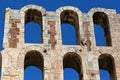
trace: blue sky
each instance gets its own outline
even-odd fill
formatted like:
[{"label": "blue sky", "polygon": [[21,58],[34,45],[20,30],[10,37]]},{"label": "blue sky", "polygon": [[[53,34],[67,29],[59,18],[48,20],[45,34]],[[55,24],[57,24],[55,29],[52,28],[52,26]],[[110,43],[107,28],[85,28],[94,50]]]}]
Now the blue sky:
[{"label": "blue sky", "polygon": [[[70,1],[66,0],[0,0],[0,50],[2,50],[3,33],[4,29],[4,16],[5,8],[9,7],[13,9],[19,9],[26,5],[31,4],[35,4],[43,7],[48,11],[54,11],[60,7],[63,6],[73,6],[78,8],[83,12],[88,12],[91,8],[98,7],[105,8],[114,9],[118,12],[116,13],[120,13],[120,1],[118,0],[68,0]],[[34,78],[34,80],[40,80],[42,80],[38,78],[41,77],[38,75],[41,74],[41,70],[40,72],[39,69],[31,67],[26,69],[25,77],[26,79],[24,80],[33,80],[32,78]],[[77,74],[73,69],[72,71],[72,69],[68,71],[66,68],[65,77],[66,77],[65,80],[72,80],[72,78],[70,78],[70,74],[68,75],[69,72],[71,72],[71,74],[75,74],[74,77],[78,77]],[[103,71],[100,72],[104,74],[101,75],[102,79],[103,80],[110,80],[107,78],[108,79],[104,79],[107,77],[104,77],[105,75],[104,76],[105,72]],[[101,43],[97,45],[102,45],[106,43]],[[66,24],[64,25],[64,24],[61,26],[67,26]],[[101,30],[96,30],[96,32],[98,32]],[[33,24],[32,27],[33,25],[35,26],[38,24]],[[26,24],[29,26],[30,26],[30,24]],[[34,41],[35,37],[33,40],[30,41]],[[65,39],[66,43],[67,42],[66,40],[68,39]],[[35,40],[39,40],[38,38]],[[79,80],[78,78],[75,80]],[[33,31],[33,28],[29,28],[32,29]],[[71,43],[75,44],[74,42]],[[38,74],[37,76],[34,75]],[[60,28],[62,29],[64,27]],[[31,74],[32,76],[29,75]],[[69,44],[68,42],[67,44]],[[67,31],[67,28],[66,29]],[[27,35],[27,32],[26,33]],[[28,33],[29,35],[29,32]],[[33,72],[30,72],[31,71]],[[66,79],[67,78],[69,79]]]}]

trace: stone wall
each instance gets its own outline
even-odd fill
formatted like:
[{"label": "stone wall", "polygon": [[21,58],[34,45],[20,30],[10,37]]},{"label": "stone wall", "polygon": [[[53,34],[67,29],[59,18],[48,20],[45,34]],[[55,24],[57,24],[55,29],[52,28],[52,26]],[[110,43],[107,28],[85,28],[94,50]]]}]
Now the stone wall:
[{"label": "stone wall", "polygon": [[[16,10],[8,8],[6,9],[5,16],[4,41],[3,39],[3,50],[1,51],[2,57],[2,79],[0,80],[24,80],[24,72],[25,66],[24,68],[25,62],[24,61],[27,54],[31,54],[28,57],[28,58],[32,58],[33,53],[36,57],[38,53],[42,55],[41,57],[43,58],[43,63],[39,63],[44,67],[42,67],[43,73],[43,80],[63,80],[63,68],[68,67],[74,68],[79,74],[82,79],[83,80],[100,80],[99,69],[99,67],[101,68],[109,71],[111,75],[111,80],[120,80],[120,64],[119,57],[120,59],[119,51],[120,53],[120,48],[119,44],[120,40],[119,38],[120,36],[119,31],[120,33],[120,15],[115,12],[117,11],[110,9],[99,8],[95,8],[91,9],[88,13],[82,13],[78,8],[70,6],[61,7],[54,12],[48,11],[47,11],[43,8],[41,6],[31,5],[27,5],[20,9],[22,10]],[[29,19],[39,23],[39,19],[35,18],[39,16],[40,15],[35,15],[36,14],[34,10],[39,11],[37,12],[41,14],[40,20],[40,24],[42,25],[42,36],[43,42],[40,44],[26,44],[24,41],[24,27],[26,23],[26,15],[25,15],[28,10],[33,10],[34,14],[34,19]],[[101,47],[96,45],[94,29],[93,15],[98,12],[103,13],[103,14],[98,14],[101,20],[96,21],[95,23],[101,24],[107,30],[105,24],[109,27],[110,34],[109,35],[111,36],[107,36],[107,32],[105,37],[111,37],[111,46],[105,46]],[[70,24],[73,24],[78,30],[77,35],[78,41],[78,45],[62,45],[62,37],[61,28],[60,28],[63,21],[66,21]],[[107,17],[109,22],[109,24],[103,23],[107,20],[105,19],[104,18],[104,14],[108,16]],[[101,61],[104,61],[106,66],[100,66],[99,65]],[[66,11],[70,14],[67,17],[63,12]],[[65,62],[70,60],[66,58],[71,58],[70,64]],[[40,65],[35,63],[34,66],[38,66]],[[95,20],[100,19],[95,16]],[[69,19],[68,20],[66,19],[65,20],[64,16]],[[70,21],[70,20],[79,19],[74,21]],[[76,65],[77,61],[80,65]],[[61,16],[61,13],[64,14],[63,16]],[[64,18],[62,21],[60,18]],[[75,60],[75,63],[71,62]],[[104,56],[100,57],[98,57],[102,55]],[[76,17],[77,15],[77,18],[73,18]],[[106,20],[103,22],[101,21]],[[32,61],[29,62],[32,63]],[[72,23],[74,22],[75,24]]]}]

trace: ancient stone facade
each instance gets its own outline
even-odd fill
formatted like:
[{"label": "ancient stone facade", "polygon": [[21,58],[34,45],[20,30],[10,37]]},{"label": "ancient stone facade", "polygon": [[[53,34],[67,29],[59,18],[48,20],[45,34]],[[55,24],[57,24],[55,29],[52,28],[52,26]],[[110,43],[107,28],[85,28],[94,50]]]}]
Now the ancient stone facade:
[{"label": "ancient stone facade", "polygon": [[[116,13],[116,11],[111,9],[97,8],[93,8],[87,13],[82,13],[78,8],[70,6],[61,7],[54,12],[48,11],[47,11],[43,8],[40,6],[32,5],[28,5],[18,10],[7,8],[5,14],[4,40],[3,41],[3,49],[1,52],[2,57],[1,60],[2,75],[1,80],[24,80],[24,69],[27,67],[32,65],[37,67],[41,69],[43,74],[43,80],[63,80],[63,69],[66,68],[73,68],[78,72],[81,79],[82,80],[100,80],[99,70],[102,69],[107,70],[110,74],[110,76],[111,80],[120,80],[120,46],[119,48],[120,42],[120,27],[120,15]],[[30,22],[32,21],[42,26],[42,43],[38,44],[28,44],[24,42],[24,27],[26,23]],[[61,30],[60,28],[62,23],[66,23],[70,24],[74,26],[76,30],[77,41],[77,45],[63,45],[62,42],[61,34]],[[102,26],[105,32],[106,46],[96,46],[96,43],[94,29],[94,24],[98,24]]]}]

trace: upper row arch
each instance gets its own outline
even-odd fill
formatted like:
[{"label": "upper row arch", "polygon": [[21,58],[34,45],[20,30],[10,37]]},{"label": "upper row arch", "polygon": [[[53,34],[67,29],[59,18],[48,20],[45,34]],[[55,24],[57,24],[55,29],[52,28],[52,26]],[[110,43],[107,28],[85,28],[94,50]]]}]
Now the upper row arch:
[{"label": "upper row arch", "polygon": [[[91,15],[95,13],[96,12],[103,12],[107,14],[108,15],[110,15],[112,12],[112,14],[116,14],[116,10],[112,9],[98,8],[92,8],[92,10],[91,8],[89,12],[88,10],[88,14],[92,14]],[[25,12],[30,9],[35,9],[39,11],[43,14],[46,12],[46,9],[41,6],[30,4],[31,5],[27,5],[21,8],[21,11]],[[64,6],[59,8],[56,10],[56,14],[57,12],[59,14],[65,10],[72,10],[76,12],[78,14],[82,14],[81,10],[79,8],[72,6]]]},{"label": "upper row arch", "polygon": [[[90,9],[90,11],[87,14],[90,15],[90,17],[93,17],[94,13],[96,13],[96,12],[102,12],[105,13],[106,15],[116,14],[116,10],[113,9],[105,9],[105,8],[92,8],[92,9]],[[108,17],[110,17],[108,16]],[[92,19],[92,18],[91,18]],[[109,18],[108,18],[109,19]]]},{"label": "upper row arch", "polygon": [[46,8],[45,10],[42,6],[34,5],[30,4],[30,5],[25,6],[20,9],[22,10],[20,11],[25,12],[30,9],[34,9],[42,13],[43,16],[46,12]]},{"label": "upper row arch", "polygon": [[65,6],[58,8],[56,11],[56,13],[60,14],[64,11],[67,10],[71,10],[77,13],[78,14],[82,14],[82,13],[78,8],[71,6]]}]

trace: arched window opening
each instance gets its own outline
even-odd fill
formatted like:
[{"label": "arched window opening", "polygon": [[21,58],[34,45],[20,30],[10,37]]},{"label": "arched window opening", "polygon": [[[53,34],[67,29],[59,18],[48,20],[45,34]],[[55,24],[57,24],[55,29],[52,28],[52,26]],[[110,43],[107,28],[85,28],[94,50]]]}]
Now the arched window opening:
[{"label": "arched window opening", "polygon": [[42,43],[42,32],[41,27],[37,24],[33,22],[29,22],[31,23],[27,23],[25,27],[25,43]]},{"label": "arched window opening", "polygon": [[[37,72],[41,73],[39,75],[39,79],[37,80],[44,80],[43,74],[44,76],[43,72],[44,74],[43,68],[44,62],[43,64],[44,60],[43,62],[43,57],[40,52],[36,51],[37,50],[33,50],[28,52],[27,53],[25,57],[24,63],[24,67],[25,71],[23,72],[28,72],[26,71],[30,69],[30,70],[36,70],[35,68],[39,68],[37,69],[38,70],[39,69],[39,71],[37,71]],[[30,78],[27,76],[30,76],[29,72],[28,74],[23,75],[27,77],[23,77],[28,79],[25,80],[27,80]],[[32,69],[31,68],[31,66],[33,66],[35,67],[32,67]],[[37,79],[32,79],[35,80]],[[29,67],[30,67],[30,68],[29,69]],[[37,75],[37,77],[38,77],[38,76]],[[41,76],[42,76],[42,77],[41,78]],[[35,71],[34,71],[34,72],[35,72]]]},{"label": "arched window opening", "polygon": [[101,25],[94,24],[94,30],[95,34],[96,44],[98,46],[106,46],[106,42],[105,38],[104,34],[105,36],[103,27],[99,26]]},{"label": "arched window opening", "polygon": [[73,44],[71,45],[76,45],[77,44],[76,41],[76,35],[75,31],[74,26],[73,26],[69,24],[63,24],[61,25],[62,35],[62,40],[63,44],[69,45]]},{"label": "arched window opening", "polygon": [[71,68],[65,68],[64,71],[64,80],[80,80],[79,77],[79,75],[76,70],[75,70]]},{"label": "arched window opening", "polygon": [[[80,31],[79,31],[79,20],[78,20],[78,16],[77,13],[71,10],[65,10],[61,13],[60,18],[61,18],[61,24],[64,24],[64,23],[66,24],[67,23],[67,24],[70,24],[74,26],[75,29],[75,34],[76,34],[76,43],[78,45],[80,44],[80,34],[79,33]],[[70,34],[68,36],[72,36]],[[73,45],[72,43],[71,45]],[[64,41],[64,40],[63,40]],[[64,42],[63,43],[64,43]]]},{"label": "arched window opening", "polygon": [[[75,70],[77,74],[76,77],[78,74],[78,78],[77,76],[76,80],[83,80],[83,75],[82,62],[80,56],[73,52],[70,52],[66,54],[63,59],[63,64],[64,72],[67,68],[69,71],[69,73],[71,69]],[[66,77],[65,79],[65,72],[64,75],[64,80],[70,80],[69,77]],[[74,75],[70,76],[73,77],[74,77]],[[72,74],[70,73],[66,75]],[[67,71],[67,73],[68,73],[68,72]],[[75,79],[74,78],[74,80],[75,80]]]},{"label": "arched window opening", "polygon": [[24,33],[25,37],[24,35],[25,41],[25,43],[42,43],[43,42],[42,35],[42,13],[35,9],[30,9],[26,11],[25,14],[25,35]]},{"label": "arched window opening", "polygon": [[[108,72],[110,77],[108,78],[111,80],[117,80],[116,77],[116,73],[115,66],[114,59],[111,55],[107,54],[103,54],[101,55],[100,55],[98,60],[99,62],[99,70],[104,70]],[[101,76],[101,80],[104,80],[102,78]],[[101,73],[101,75],[102,75],[102,74]]]},{"label": "arched window opening", "polygon": [[[104,12],[96,12],[95,14],[94,12],[93,19],[94,24],[100,25],[103,29],[104,31],[104,38],[106,39],[104,39],[106,43],[105,46],[112,46],[111,38],[110,29],[108,17]],[[102,33],[97,34],[100,36],[101,34]],[[95,32],[95,34],[96,34],[96,33]],[[97,45],[97,44],[96,43],[96,45]],[[103,44],[103,46],[104,46],[104,45]]]}]

